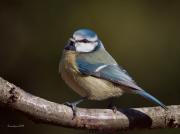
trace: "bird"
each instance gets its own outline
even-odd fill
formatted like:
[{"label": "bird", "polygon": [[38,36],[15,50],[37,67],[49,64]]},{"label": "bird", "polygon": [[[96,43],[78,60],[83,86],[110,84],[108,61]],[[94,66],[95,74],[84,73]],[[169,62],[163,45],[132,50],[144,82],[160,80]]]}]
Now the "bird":
[{"label": "bird", "polygon": [[76,108],[79,103],[85,100],[95,100],[99,101],[111,98],[119,97],[125,93],[137,94],[156,104],[160,106],[166,110],[169,109],[163,103],[153,96],[140,87],[136,83],[125,69],[117,63],[115,59],[111,56],[105,48],[102,42],[99,38],[95,32],[90,29],[80,29],[75,31],[65,46],[63,52],[59,65],[59,71],[62,78],[68,86],[74,90],[75,92],[81,96],[81,99],[71,103],[67,101],[65,104],[71,107],[75,116],[76,112]]}]

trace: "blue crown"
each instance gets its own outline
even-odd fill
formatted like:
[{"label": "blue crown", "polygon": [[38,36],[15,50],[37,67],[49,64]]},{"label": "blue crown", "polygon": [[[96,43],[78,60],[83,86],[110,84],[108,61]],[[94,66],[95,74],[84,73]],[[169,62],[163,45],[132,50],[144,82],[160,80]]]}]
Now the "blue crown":
[{"label": "blue crown", "polygon": [[73,35],[73,38],[76,40],[84,40],[85,39],[89,41],[96,41],[98,39],[97,34],[93,31],[89,29],[80,29],[76,31],[75,31]]}]

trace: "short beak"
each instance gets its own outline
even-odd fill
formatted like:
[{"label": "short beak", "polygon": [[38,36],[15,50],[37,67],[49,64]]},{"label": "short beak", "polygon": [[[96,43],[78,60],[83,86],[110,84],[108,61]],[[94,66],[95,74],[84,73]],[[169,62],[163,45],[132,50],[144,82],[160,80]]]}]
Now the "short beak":
[{"label": "short beak", "polygon": [[67,50],[75,51],[76,49],[75,44],[75,40],[72,38],[70,38],[68,43],[65,47],[64,49]]}]

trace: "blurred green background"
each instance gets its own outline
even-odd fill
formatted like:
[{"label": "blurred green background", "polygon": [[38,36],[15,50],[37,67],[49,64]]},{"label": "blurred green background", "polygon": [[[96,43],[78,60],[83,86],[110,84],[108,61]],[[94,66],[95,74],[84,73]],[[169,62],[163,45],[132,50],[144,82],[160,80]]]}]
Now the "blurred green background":
[{"label": "blurred green background", "polygon": [[[51,0],[47,1],[15,0],[0,0],[0,57],[1,61],[0,66],[0,76],[19,86],[28,92],[55,102],[62,103],[66,101],[71,101],[76,100],[80,97],[75,93],[63,82],[58,73],[58,65],[62,52],[63,48],[67,41],[74,31],[80,28],[90,28],[97,32],[97,33],[107,49],[111,54],[131,75],[137,82],[142,87],[168,105],[176,104],[180,104],[180,83],[179,85],[180,72],[180,1],[170,0],[123,0],[125,1],[117,0],[106,1],[104,0],[93,0],[89,1],[77,0]],[[30,134],[34,133],[53,134],[59,133],[64,134],[84,134],[90,132],[83,130],[77,130],[41,124],[36,124],[26,118],[17,112],[8,109],[0,108],[0,129],[1,133],[11,133],[16,134],[25,133]],[[116,100],[117,107],[136,107],[153,106],[153,104],[138,96],[134,95],[124,95]],[[151,130],[123,132],[118,133],[137,134],[171,134],[179,134],[180,129],[165,129],[161,130]],[[102,108],[106,107],[108,100],[100,102],[88,101],[81,104],[80,107]],[[7,124],[14,125],[23,124],[24,128],[8,128]]]}]

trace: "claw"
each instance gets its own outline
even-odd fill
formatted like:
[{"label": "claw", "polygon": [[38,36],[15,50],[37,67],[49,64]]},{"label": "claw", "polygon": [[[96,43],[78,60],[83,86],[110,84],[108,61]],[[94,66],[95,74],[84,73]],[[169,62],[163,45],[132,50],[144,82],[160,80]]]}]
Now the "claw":
[{"label": "claw", "polygon": [[117,111],[117,107],[115,106],[110,105],[112,106],[108,106],[108,109],[111,109],[115,114]]},{"label": "claw", "polygon": [[118,112],[117,111],[117,108],[118,107],[114,106],[111,108],[114,113]]},{"label": "claw", "polygon": [[83,98],[77,101],[71,103],[69,102],[65,102],[64,105],[71,107],[71,108],[73,112],[73,119],[76,117],[77,107],[78,104],[82,102],[82,101],[86,99],[86,97],[83,97]]},{"label": "claw", "polygon": [[76,105],[78,104],[76,103],[65,102],[64,105],[71,107],[71,108],[73,112],[73,118],[75,118],[76,117],[77,107]]},{"label": "claw", "polygon": [[110,103],[108,104],[107,108],[110,109],[115,113],[117,112],[117,107],[113,105],[113,101],[114,100],[110,99]]}]

